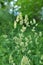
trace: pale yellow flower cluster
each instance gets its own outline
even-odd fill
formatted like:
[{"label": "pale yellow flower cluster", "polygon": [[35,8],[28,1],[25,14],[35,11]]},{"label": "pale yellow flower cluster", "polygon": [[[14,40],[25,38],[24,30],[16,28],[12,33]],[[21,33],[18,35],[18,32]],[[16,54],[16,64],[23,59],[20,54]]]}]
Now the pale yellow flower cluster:
[{"label": "pale yellow flower cluster", "polygon": [[32,32],[33,32],[37,31],[35,30],[38,25],[38,22],[37,24],[35,19],[32,20],[34,21],[30,21],[30,25],[32,25]]},{"label": "pale yellow flower cluster", "polygon": [[[29,44],[32,45],[33,44],[33,40],[34,42],[34,44],[38,45],[39,43],[38,38],[39,40],[39,34],[35,32],[32,39],[32,37],[31,35],[29,35],[25,37],[23,33],[18,33],[18,36],[15,36],[13,39],[16,44],[16,45],[15,49],[19,51],[21,48],[21,51],[24,53],[27,49],[27,52],[28,54],[32,52],[30,49],[28,51],[27,48],[29,45]],[[20,48],[19,50],[17,49]],[[34,38],[34,40],[33,39]]]},{"label": "pale yellow flower cluster", "polygon": [[23,24],[23,20],[22,13],[20,13],[17,17],[15,22],[14,20],[14,27],[15,29],[18,22],[19,22],[21,26]]},{"label": "pale yellow flower cluster", "polygon": [[38,44],[39,44],[39,41],[38,41],[41,36],[42,36],[42,32],[36,33],[35,31],[34,33],[35,43]]},{"label": "pale yellow flower cluster", "polygon": [[34,19],[33,18],[33,22],[31,19],[30,24],[33,25],[37,26],[39,24],[35,22],[37,21]]},{"label": "pale yellow flower cluster", "polygon": [[[36,26],[37,28],[38,24],[34,18],[32,21],[29,21],[28,16],[26,14],[24,19],[23,20],[22,13],[20,13],[17,17],[16,21],[14,21],[14,29],[16,29],[18,24],[22,27],[18,29],[20,29],[19,32],[19,34],[18,32],[16,37],[15,35],[13,39],[16,45],[15,48],[17,51],[18,54],[20,50],[22,53],[27,52],[28,55],[32,53],[32,51],[29,47],[29,49],[26,48],[28,47],[30,46],[28,45],[33,46],[34,43],[38,48],[38,46],[40,42],[39,43],[39,39],[42,35],[42,32],[41,31],[37,33],[36,30]],[[22,60],[21,61],[21,65],[30,65],[30,58],[29,60],[27,56],[23,56]],[[24,36],[26,35],[23,33],[27,31],[27,27],[28,29],[29,30],[29,27],[31,29],[29,34],[29,32],[28,30],[29,35],[28,33],[28,36]],[[26,26],[25,27],[23,23],[25,23]],[[40,59],[40,63],[42,63],[42,61]],[[41,58],[42,60],[43,56],[41,56]],[[38,54],[40,52],[39,50]],[[34,51],[34,50],[33,49],[33,51]],[[36,51],[37,53],[37,50]]]},{"label": "pale yellow flower cluster", "polygon": [[27,56],[23,56],[23,57],[21,61],[21,65],[30,65],[30,58],[29,60]]},{"label": "pale yellow flower cluster", "polygon": [[12,55],[10,55],[9,58],[9,64],[15,65]]},{"label": "pale yellow flower cluster", "polygon": [[[17,27],[18,21],[20,26],[21,24],[22,26],[21,30],[20,28],[21,32],[25,32],[28,26],[29,28],[32,24],[32,32],[36,31],[35,30],[35,27],[38,26],[38,22],[37,24],[35,19],[34,19],[31,21],[29,21],[29,19],[27,15],[26,14],[24,20],[21,12],[17,17],[15,21],[14,22],[14,29],[18,28]],[[23,24],[23,23],[26,25],[25,27]],[[34,25],[34,26],[33,27],[33,25]]]}]

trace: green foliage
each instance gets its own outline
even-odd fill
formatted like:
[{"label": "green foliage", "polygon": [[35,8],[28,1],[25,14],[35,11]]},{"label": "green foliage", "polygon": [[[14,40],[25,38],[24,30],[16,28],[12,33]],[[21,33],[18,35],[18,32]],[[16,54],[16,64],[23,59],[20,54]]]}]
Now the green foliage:
[{"label": "green foliage", "polygon": [[[43,30],[40,30],[39,26],[40,28],[40,24],[35,21],[37,20],[33,19],[32,21],[29,21],[28,17],[26,14],[24,20],[21,13],[19,16],[18,15],[15,21],[14,19],[14,25],[13,23],[14,27],[14,28],[11,29],[11,27],[10,27],[11,31],[9,32],[8,30],[6,31],[10,33],[6,34],[8,33],[5,33],[1,35],[0,36],[0,65],[43,65]],[[5,28],[6,26],[6,30],[7,29],[6,25],[7,26],[6,24]],[[9,23],[10,22],[8,22],[5,24]],[[9,27],[10,25],[8,25]],[[39,31],[38,29],[39,27]],[[11,21],[10,23],[11,24]]]},{"label": "green foliage", "polygon": [[13,15],[12,17],[10,14],[3,10],[0,10],[0,35],[4,33],[8,33],[6,34],[10,33],[7,31],[11,31],[13,27],[13,21],[12,23],[13,19]]},{"label": "green foliage", "polygon": [[[13,15],[8,13],[9,7],[9,5],[5,7],[6,6],[2,5],[4,7],[0,8],[0,65],[43,65],[43,21],[40,21],[40,17],[39,10],[40,12],[42,5],[43,7],[43,0],[18,0],[16,4],[14,5],[18,4],[17,5],[21,6],[21,9],[19,11],[23,13],[21,13],[16,17],[15,17],[13,13]],[[6,1],[4,0],[0,0],[0,3],[4,3]],[[8,2],[12,1],[13,0],[8,0]],[[39,18],[39,20],[36,19]],[[14,19],[16,18],[16,20]]]},{"label": "green foliage", "polygon": [[31,18],[36,18],[34,19],[40,18],[40,14],[39,13],[41,9],[42,6],[43,8],[43,0],[21,0],[23,1],[19,0],[17,1],[17,5],[21,6],[20,11],[24,14],[22,15],[29,14],[27,15]]}]

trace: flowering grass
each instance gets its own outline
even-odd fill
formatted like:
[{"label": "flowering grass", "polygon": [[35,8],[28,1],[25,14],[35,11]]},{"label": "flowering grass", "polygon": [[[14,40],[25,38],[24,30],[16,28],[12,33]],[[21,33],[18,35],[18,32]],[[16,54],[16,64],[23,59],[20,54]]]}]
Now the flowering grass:
[{"label": "flowering grass", "polygon": [[0,36],[0,65],[43,65],[43,28],[41,31],[40,26],[42,24],[37,23],[35,19],[34,19],[31,21],[29,21],[29,19],[27,15],[26,14],[24,19],[21,12],[20,15],[19,14],[14,22],[14,28],[12,32],[10,32],[10,35],[5,35],[5,34]]}]

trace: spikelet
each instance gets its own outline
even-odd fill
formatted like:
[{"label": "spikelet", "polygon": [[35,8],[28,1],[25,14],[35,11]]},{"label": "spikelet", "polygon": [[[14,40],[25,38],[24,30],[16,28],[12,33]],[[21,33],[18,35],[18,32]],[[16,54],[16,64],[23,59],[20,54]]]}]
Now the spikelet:
[{"label": "spikelet", "polygon": [[14,21],[14,30],[17,26],[17,23],[18,22]]},{"label": "spikelet", "polygon": [[36,20],[34,18],[33,20],[33,24],[36,24]]},{"label": "spikelet", "polygon": [[19,22],[19,14],[16,19],[16,22]]},{"label": "spikelet", "polygon": [[29,16],[25,15],[25,19],[24,20],[26,24],[28,21],[28,17]]},{"label": "spikelet", "polygon": [[25,32],[26,28],[27,27],[22,26],[21,32]]},{"label": "spikelet", "polygon": [[30,21],[30,24],[33,25],[32,21]]}]

